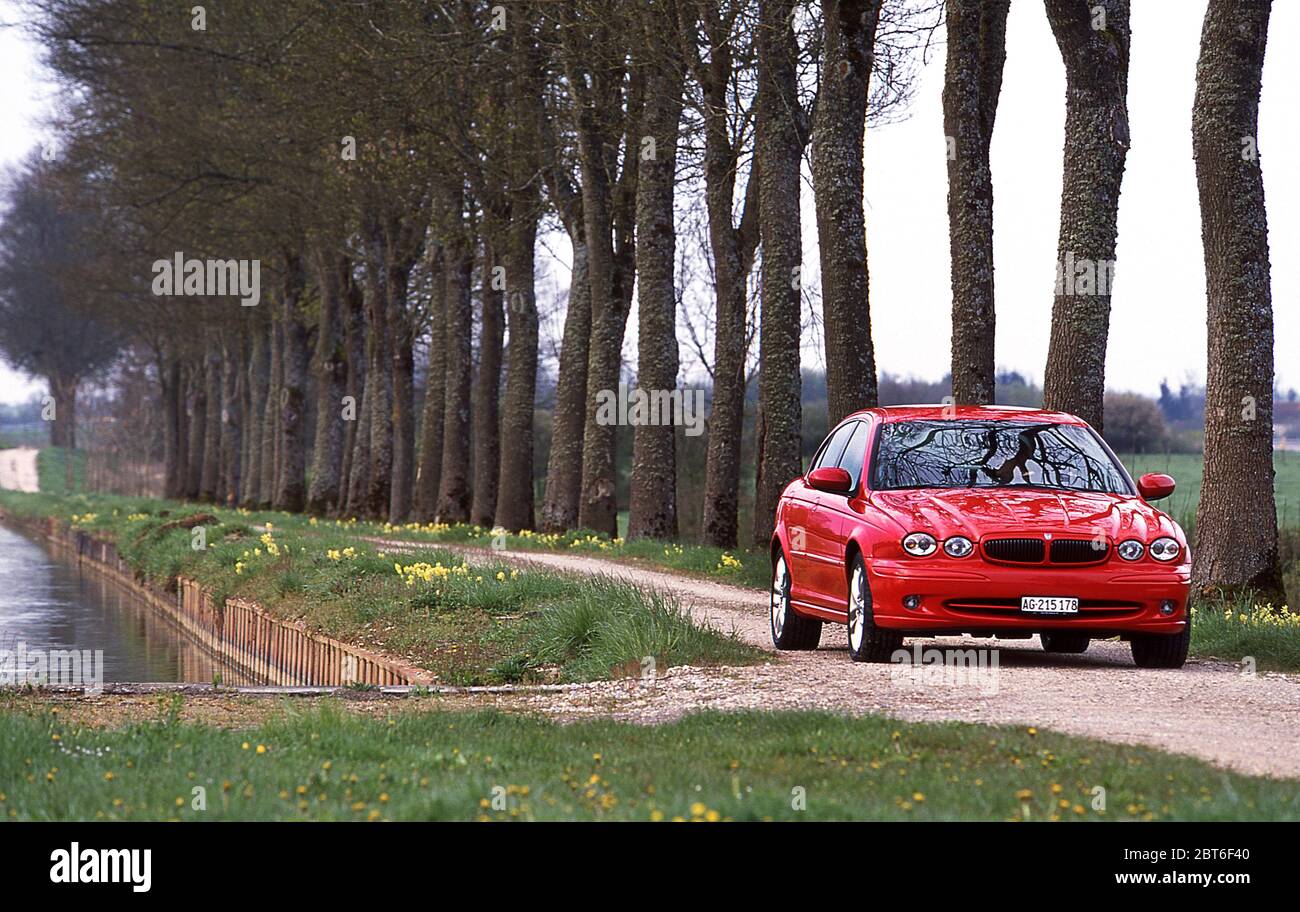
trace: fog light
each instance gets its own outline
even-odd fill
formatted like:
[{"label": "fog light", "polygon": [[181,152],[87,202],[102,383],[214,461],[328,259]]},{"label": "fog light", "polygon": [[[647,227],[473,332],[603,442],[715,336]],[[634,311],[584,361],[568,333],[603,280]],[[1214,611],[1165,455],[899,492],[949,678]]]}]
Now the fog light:
[{"label": "fog light", "polygon": [[902,601],[903,605],[906,609],[913,610],[917,609],[919,607],[921,600],[920,596],[916,595],[906,595]]},{"label": "fog light", "polygon": [[1165,615],[1166,616],[1174,614],[1177,609],[1177,603],[1171,600],[1164,600],[1161,601],[1159,610],[1161,615]]}]

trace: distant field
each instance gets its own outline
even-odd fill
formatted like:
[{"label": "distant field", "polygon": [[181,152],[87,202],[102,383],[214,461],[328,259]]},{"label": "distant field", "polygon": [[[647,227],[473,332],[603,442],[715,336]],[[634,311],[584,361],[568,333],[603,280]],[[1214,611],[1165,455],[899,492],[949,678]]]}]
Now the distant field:
[{"label": "distant field", "polygon": [[[1120,454],[1123,462],[1135,479],[1145,472],[1163,472],[1171,475],[1177,480],[1177,488],[1173,496],[1160,506],[1169,512],[1187,529],[1193,525],[1202,487],[1203,461],[1201,454]],[[1275,472],[1275,484],[1279,521],[1283,528],[1300,528],[1300,452],[1277,451],[1274,458]]]}]

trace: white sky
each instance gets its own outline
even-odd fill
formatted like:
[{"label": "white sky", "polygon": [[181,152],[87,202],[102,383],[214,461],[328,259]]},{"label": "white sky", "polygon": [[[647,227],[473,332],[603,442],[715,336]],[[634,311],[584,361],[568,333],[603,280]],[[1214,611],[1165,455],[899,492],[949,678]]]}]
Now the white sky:
[{"label": "white sky", "polygon": [[[1199,215],[1190,141],[1190,114],[1204,1],[1134,0],[1132,16],[1133,42],[1128,103],[1132,137],[1120,204],[1118,257],[1107,369],[1108,387],[1156,394],[1160,379],[1203,381],[1205,373],[1205,296]],[[1064,70],[1041,3],[1022,0],[1010,5],[1004,80],[992,149],[995,190],[995,252],[998,317],[997,362],[1041,381],[1048,343],[1056,245],[1064,115]],[[943,47],[936,46],[926,67],[908,120],[869,131],[866,152],[869,256],[874,340],[880,369],[934,380],[949,369],[950,296],[946,207],[946,165],[940,97],[943,77]],[[1300,33],[1300,2],[1273,4],[1261,113],[1260,144],[1268,203],[1278,379],[1281,387],[1300,386],[1300,307],[1300,256],[1300,180],[1294,167],[1300,147],[1300,59],[1286,42]],[[0,121],[0,164],[14,163],[48,135],[41,122],[51,92],[37,69],[37,50],[15,28],[0,29]],[[42,387],[0,364],[0,402],[20,401]],[[804,204],[805,276],[817,277],[816,231],[810,199]],[[0,22],[18,18],[11,1],[0,0]],[[807,339],[806,360],[820,365],[819,342]],[[567,259],[562,238],[557,238],[555,255]],[[629,339],[635,336],[635,316],[629,322]]]}]

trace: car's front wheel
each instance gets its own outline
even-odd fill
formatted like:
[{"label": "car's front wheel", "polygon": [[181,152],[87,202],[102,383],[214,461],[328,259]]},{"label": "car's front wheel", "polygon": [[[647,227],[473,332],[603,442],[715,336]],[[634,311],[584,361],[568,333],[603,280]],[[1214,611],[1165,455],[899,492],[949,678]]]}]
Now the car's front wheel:
[{"label": "car's front wheel", "polygon": [[1087,635],[1076,632],[1064,631],[1046,632],[1041,634],[1040,638],[1044,651],[1049,653],[1076,654],[1086,652],[1090,643],[1090,639]]},{"label": "car's front wheel", "polygon": [[848,609],[848,636],[850,656],[854,661],[880,663],[888,662],[895,650],[901,647],[904,638],[898,632],[877,627],[874,622],[873,601],[864,563],[860,554],[855,554],[850,566]]},{"label": "car's front wheel", "polygon": [[792,580],[785,555],[778,551],[774,566],[770,602],[770,621],[773,644],[779,650],[815,650],[819,644],[822,625],[821,620],[800,615],[792,608],[790,595]]},{"label": "car's front wheel", "polygon": [[1137,634],[1132,637],[1130,645],[1135,664],[1142,668],[1165,669],[1180,669],[1185,663],[1189,650],[1191,634],[1190,624],[1186,624],[1182,632],[1172,635]]}]

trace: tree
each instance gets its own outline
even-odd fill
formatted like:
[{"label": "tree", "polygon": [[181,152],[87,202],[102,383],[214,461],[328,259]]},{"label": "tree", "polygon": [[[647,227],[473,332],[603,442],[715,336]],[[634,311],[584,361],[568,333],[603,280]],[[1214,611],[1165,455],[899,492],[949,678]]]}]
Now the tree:
[{"label": "tree", "polygon": [[812,168],[819,245],[829,421],[832,425],[848,414],[876,404],[877,380],[871,331],[866,236],[865,232],[863,148],[875,35],[883,0],[829,0],[823,3],[824,39],[822,71],[812,128]]},{"label": "tree", "polygon": [[1130,138],[1126,102],[1130,43],[1129,0],[1099,0],[1091,4],[1078,0],[1046,0],[1047,14],[1066,69],[1066,120],[1056,286],[1048,357],[1044,380],[1045,407],[1072,413],[1087,420],[1100,433],[1103,429],[1105,363],[1115,256],[1119,195]]},{"label": "tree", "polygon": [[943,95],[944,127],[948,145],[948,206],[952,295],[952,397],[958,403],[989,404],[995,401],[995,312],[993,246],[993,191],[989,152],[1005,61],[1005,32],[1010,0],[949,0],[947,11],[947,57]]},{"label": "tree", "polygon": [[[34,152],[9,180],[7,212],[0,226],[0,352],[16,368],[46,379],[52,406],[51,445],[59,447],[76,448],[77,391],[83,382],[112,364],[120,351],[120,340],[110,327],[88,316],[77,304],[89,292],[68,284],[67,277],[75,271],[77,261],[95,244],[96,237],[86,220],[66,205],[67,194],[58,187],[56,174]],[[76,184],[69,189],[75,199]]]},{"label": "tree", "polygon": [[760,396],[756,440],[758,459],[752,541],[757,548],[767,549],[771,537],[777,500],[788,482],[801,473],[800,326],[801,303],[800,162],[804,142],[803,113],[797,94],[797,45],[792,25],[794,0],[760,0],[758,33],[759,73],[756,125],[756,155],[761,163],[759,171],[759,218],[762,247],[761,279]]},{"label": "tree", "polygon": [[[637,64],[646,79],[646,100],[641,122],[640,160],[636,196],[636,259],[638,314],[638,355],[637,388],[642,402],[653,404],[676,388],[679,363],[676,324],[677,298],[675,284],[676,235],[674,205],[678,136],[683,108],[684,71],[675,0],[646,0]],[[662,412],[635,425],[633,452],[628,537],[670,539],[677,535],[675,427]]]},{"label": "tree", "polygon": [[1200,204],[1207,291],[1208,352],[1203,487],[1197,514],[1197,546],[1194,553],[1193,580],[1195,589],[1232,595],[1248,592],[1273,601],[1284,597],[1279,565],[1272,443],[1274,339],[1266,211],[1258,137],[1259,98],[1271,4],[1265,0],[1209,0],[1203,25],[1192,121],[1193,148]]}]

